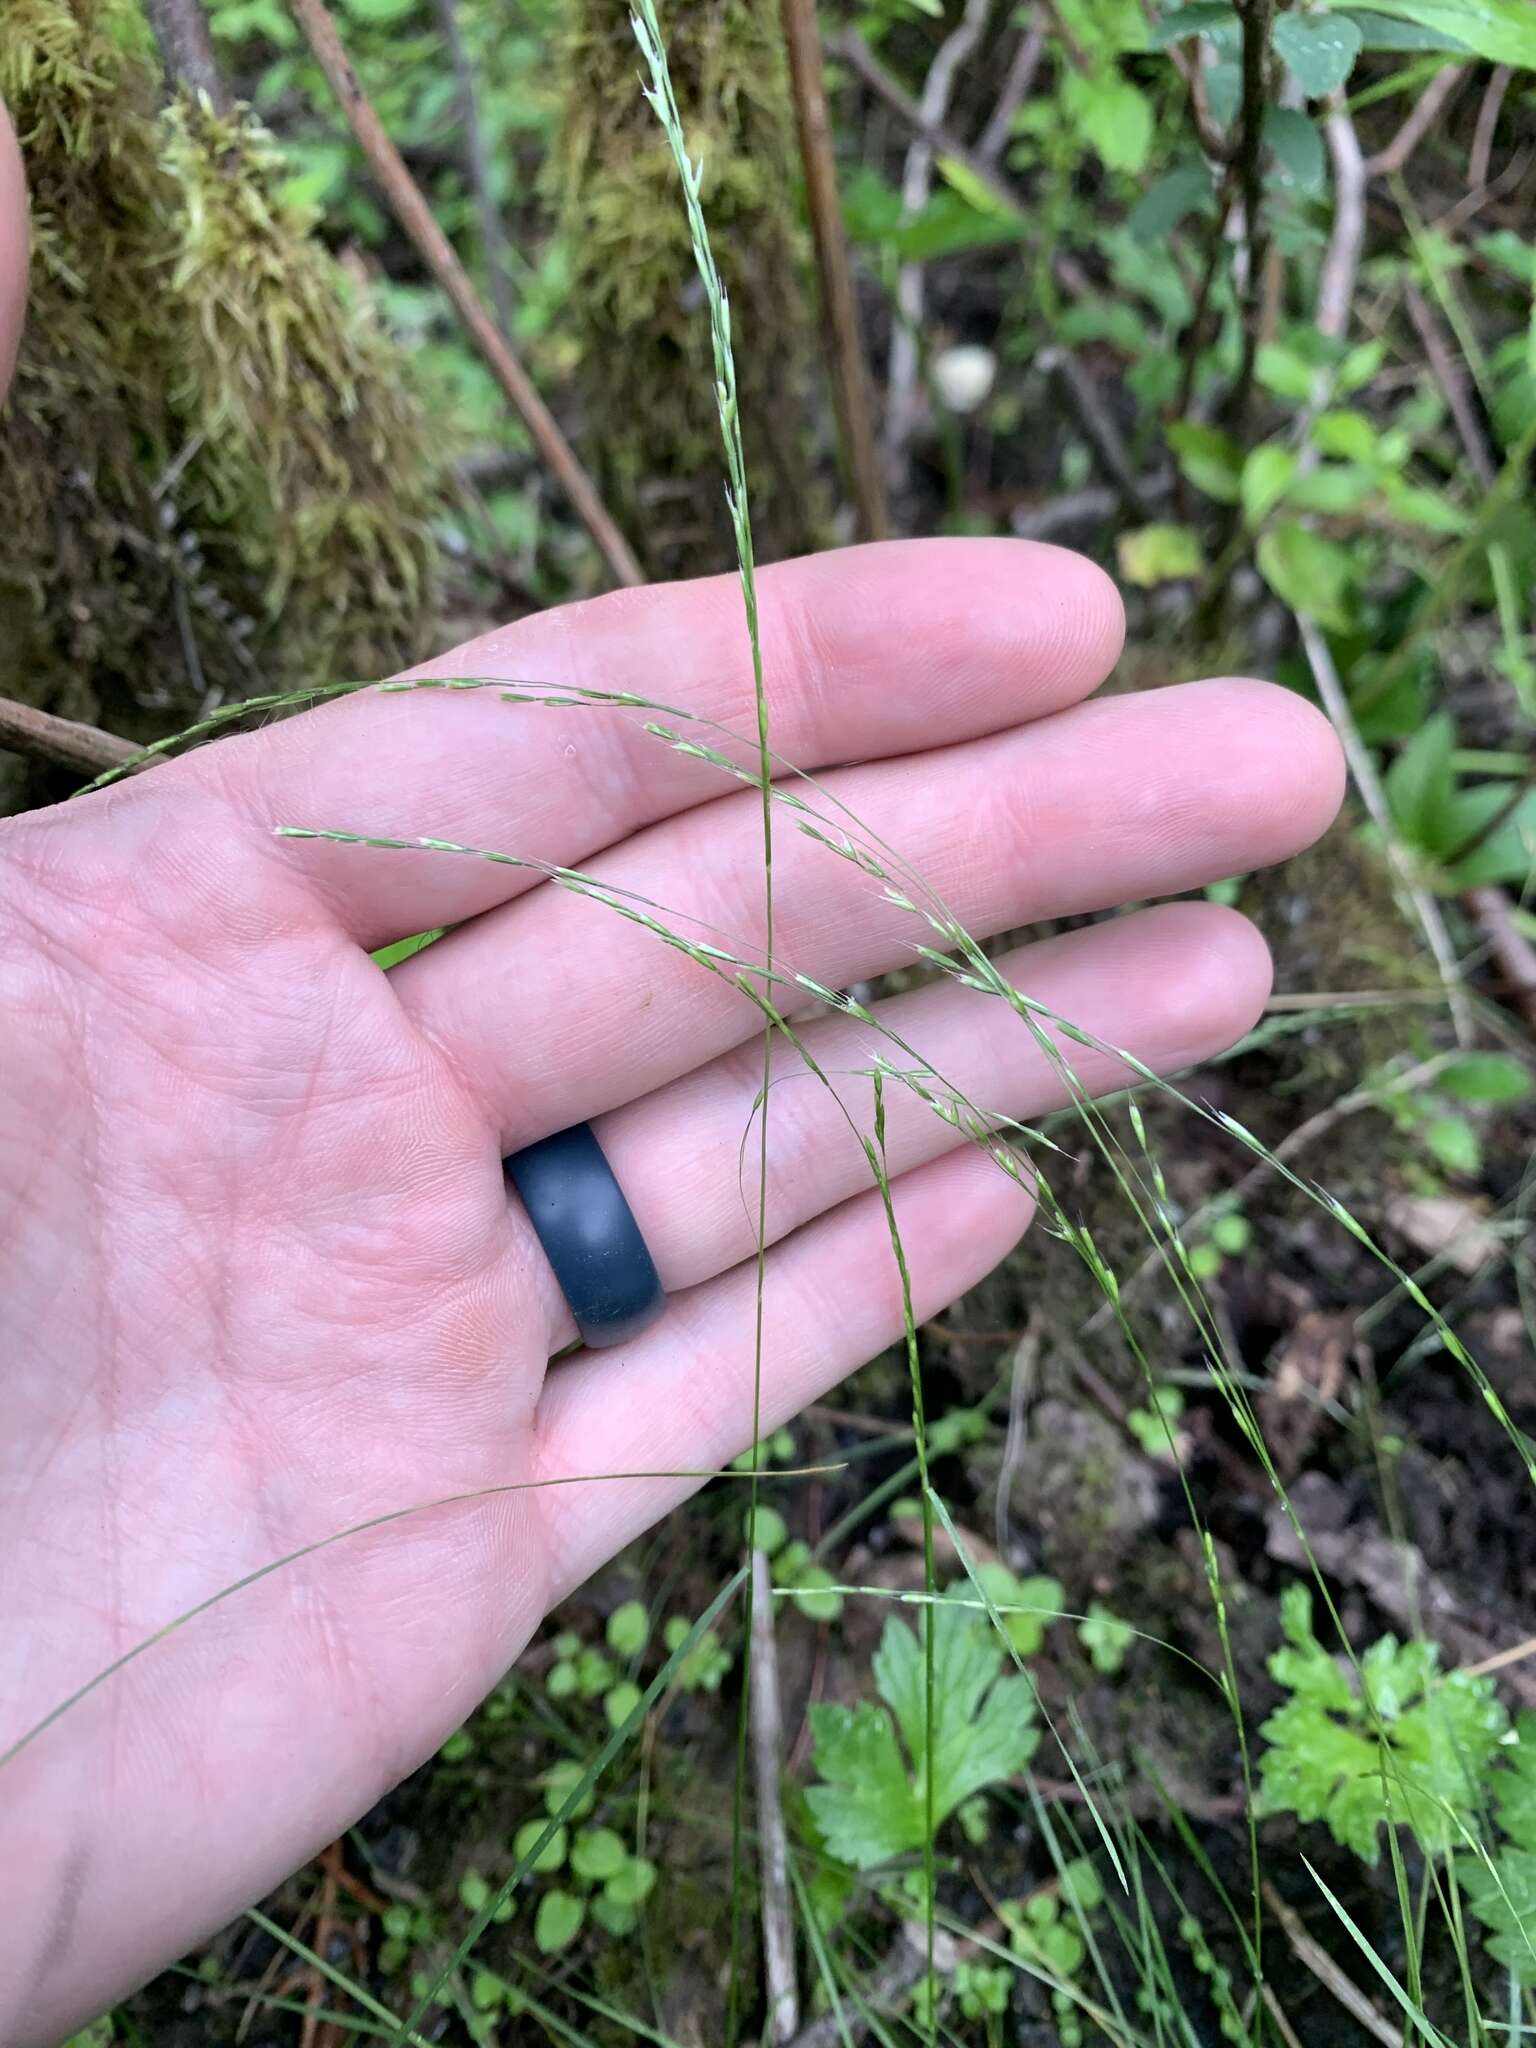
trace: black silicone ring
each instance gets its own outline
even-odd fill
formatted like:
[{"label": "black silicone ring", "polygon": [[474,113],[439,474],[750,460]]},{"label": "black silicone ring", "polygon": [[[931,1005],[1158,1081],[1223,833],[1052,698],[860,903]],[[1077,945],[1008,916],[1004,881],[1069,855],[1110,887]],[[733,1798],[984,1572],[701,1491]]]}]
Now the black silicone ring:
[{"label": "black silicone ring", "polygon": [[506,1158],[505,1173],[519,1195],[587,1346],[596,1348],[617,1345],[641,1333],[661,1312],[665,1298],[657,1271],[627,1201],[590,1126],[583,1124],[553,1135]]}]

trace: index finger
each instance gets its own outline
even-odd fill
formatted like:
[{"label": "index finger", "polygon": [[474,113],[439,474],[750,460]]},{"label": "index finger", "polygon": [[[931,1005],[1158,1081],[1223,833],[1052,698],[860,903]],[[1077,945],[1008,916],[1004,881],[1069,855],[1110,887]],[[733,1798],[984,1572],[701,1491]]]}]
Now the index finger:
[{"label": "index finger", "polygon": [[[1098,686],[1118,655],[1124,630],[1120,602],[1109,578],[1082,557],[1040,543],[984,539],[887,543],[810,557],[762,571],[759,586],[771,742],[781,757],[805,769],[954,743],[1059,710]],[[209,779],[263,833],[280,824],[398,838],[436,837],[573,866],[646,824],[722,794],[729,786],[718,767],[683,756],[643,731],[646,713],[605,706],[510,706],[493,691],[364,693],[192,757],[185,771]],[[426,664],[413,675],[539,680],[555,688],[634,692],[732,728],[743,737],[734,747],[709,731],[697,735],[748,765],[755,764],[753,673],[737,577],[726,576],[680,585],[625,591],[532,617]],[[281,850],[347,932],[366,946],[475,915],[524,891],[538,878],[521,870],[435,856],[285,840]]]}]

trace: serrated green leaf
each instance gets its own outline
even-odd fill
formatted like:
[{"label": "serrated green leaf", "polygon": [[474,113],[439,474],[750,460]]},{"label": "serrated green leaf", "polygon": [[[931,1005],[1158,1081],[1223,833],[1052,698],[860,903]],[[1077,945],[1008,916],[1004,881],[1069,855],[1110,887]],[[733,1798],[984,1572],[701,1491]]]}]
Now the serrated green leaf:
[{"label": "serrated green leaf", "polygon": [[[888,1620],[873,1664],[884,1708],[866,1700],[853,1708],[817,1705],[810,1710],[820,1782],[807,1790],[806,1799],[832,1855],[858,1869],[868,1868],[922,1847],[926,1829],[926,1745],[925,1652],[916,1632],[897,1616]],[[927,1610],[934,1633],[935,1690],[934,1695],[933,1802],[936,1823],[948,1817],[964,1800],[1022,1769],[1038,1743],[1031,1689],[1021,1677],[1000,1678],[1005,1653],[986,1618],[956,1599],[944,1599]]]},{"label": "serrated green leaf", "polygon": [[1362,30],[1348,16],[1330,12],[1308,13],[1293,8],[1280,14],[1274,23],[1273,42],[1277,54],[1309,98],[1320,99],[1341,87],[1348,78],[1363,44]]}]

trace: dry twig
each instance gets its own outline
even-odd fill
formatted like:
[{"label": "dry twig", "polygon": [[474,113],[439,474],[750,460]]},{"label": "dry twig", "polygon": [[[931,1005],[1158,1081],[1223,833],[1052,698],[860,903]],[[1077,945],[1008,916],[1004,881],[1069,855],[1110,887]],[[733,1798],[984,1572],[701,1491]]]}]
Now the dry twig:
[{"label": "dry twig", "polygon": [[1479,109],[1473,142],[1468,162],[1468,187],[1475,190],[1488,182],[1492,148],[1500,112],[1512,77],[1512,68],[1506,65],[1497,65],[1491,74]]},{"label": "dry twig", "polygon": [[291,0],[292,8],[399,223],[450,300],[500,386],[524,422],[542,462],[559,483],[620,585],[636,586],[646,582],[640,565],[522,364],[498,328],[359,82],[324,0]]},{"label": "dry twig", "polygon": [[1482,932],[1507,985],[1510,999],[1519,1009],[1531,1031],[1536,1034],[1536,949],[1516,925],[1509,897],[1497,885],[1485,885],[1468,890],[1462,898],[1466,909]]},{"label": "dry twig", "polygon": [[200,0],[145,0],[145,12],[169,78],[206,97],[218,113],[227,112],[231,101],[217,64],[207,18]]},{"label": "dry twig", "polygon": [[1001,158],[1011,138],[1014,117],[1029,97],[1046,49],[1046,30],[1038,9],[1021,36],[994,109],[976,143],[975,154],[981,161],[994,164]]},{"label": "dry twig", "polygon": [[1382,150],[1366,161],[1370,176],[1391,175],[1401,171],[1414,151],[1433,126],[1453,93],[1467,74],[1470,67],[1463,65],[1449,65],[1436,73],[1397,131]]},{"label": "dry twig", "polygon": [[0,697],[0,748],[90,776],[121,765],[141,751],[131,743],[87,723],[61,718],[8,698]]},{"label": "dry twig", "polygon": [[787,1839],[780,1794],[783,1734],[772,1586],[766,1553],[755,1548],[752,1555],[750,1711],[760,1852],[760,1876],[768,2018],[764,2038],[767,2043],[789,2044],[798,2029],[799,2005],[795,1971],[795,1947]]},{"label": "dry twig", "polygon": [[1423,932],[1445,987],[1458,1044],[1471,1044],[1475,1031],[1455,952],[1437,900],[1417,879],[1411,859],[1398,836],[1376,767],[1362,739],[1326,639],[1313,620],[1297,612],[1297,624],[1321,700],[1343,748],[1355,786],[1378,832],[1404,897]]},{"label": "dry twig", "polygon": [[1385,2048],[1401,2048],[1402,2030],[1387,2021],[1327,1952],[1306,1930],[1298,1914],[1285,1903],[1268,1879],[1262,1882],[1262,1894],[1298,1961],[1322,1984],[1372,2038],[1385,2044]]},{"label": "dry twig", "polygon": [[830,333],[834,393],[844,465],[862,539],[882,539],[890,532],[875,436],[873,401],[840,201],[814,0],[781,0],[781,10],[824,313]]},{"label": "dry twig", "polygon": [[454,73],[465,171],[475,208],[481,250],[494,310],[503,335],[510,338],[513,327],[513,303],[502,217],[492,189],[490,167],[480,122],[473,70],[458,20],[457,0],[435,0],[439,25]]}]

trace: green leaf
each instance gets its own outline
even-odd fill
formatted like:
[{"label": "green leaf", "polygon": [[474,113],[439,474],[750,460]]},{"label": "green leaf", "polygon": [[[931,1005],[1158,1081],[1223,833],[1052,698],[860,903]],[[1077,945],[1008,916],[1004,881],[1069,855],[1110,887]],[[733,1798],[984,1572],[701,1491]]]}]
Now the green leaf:
[{"label": "green leaf", "polygon": [[1310,400],[1320,367],[1296,349],[1279,343],[1261,345],[1256,357],[1255,370],[1258,381],[1278,397],[1303,402]]},{"label": "green leaf", "polygon": [[1111,67],[1093,74],[1067,68],[1058,90],[1065,114],[1077,133],[1095,150],[1107,168],[1137,175],[1145,167],[1155,130],[1151,105],[1145,94]]},{"label": "green leaf", "polygon": [[1312,425],[1312,441],[1321,454],[1360,464],[1372,464],[1377,458],[1378,438],[1375,428],[1363,413],[1349,409],[1337,409],[1322,413]]},{"label": "green leaf", "polygon": [[1363,7],[1341,10],[1361,31],[1363,49],[1367,51],[1421,51],[1466,53],[1468,46],[1457,37],[1436,29],[1425,28],[1411,22],[1399,20]]},{"label": "green leaf", "polygon": [[1165,49],[1178,42],[1193,37],[1202,37],[1224,50],[1235,52],[1241,45],[1241,21],[1229,0],[1191,0],[1191,4],[1179,7],[1164,15],[1151,30],[1152,45],[1158,49]]},{"label": "green leaf", "polygon": [[[1446,879],[1458,890],[1493,882],[1516,884],[1522,894],[1536,867],[1536,788],[1527,792],[1514,811],[1471,852],[1455,860]],[[1465,843],[1464,810],[1459,810],[1457,843]],[[1464,806],[1468,798],[1483,793],[1479,790],[1462,792],[1458,805]]]},{"label": "green leaf", "polygon": [[1240,486],[1242,503],[1249,525],[1257,527],[1286,495],[1298,469],[1298,458],[1290,448],[1271,442],[1254,449],[1244,463]]},{"label": "green leaf", "polygon": [[1118,1672],[1136,1636],[1133,1626],[1118,1618],[1100,1602],[1094,1601],[1078,1627],[1078,1636],[1095,1669],[1106,1675]]},{"label": "green leaf", "polygon": [[1237,503],[1240,495],[1243,455],[1235,442],[1220,430],[1203,424],[1185,421],[1170,427],[1167,437],[1183,475],[1200,491],[1220,503]]},{"label": "green leaf", "polygon": [[1293,520],[1266,531],[1260,538],[1256,550],[1258,566],[1271,587],[1284,602],[1328,628],[1343,630],[1348,624],[1346,600],[1355,576],[1351,556],[1340,546]]},{"label": "green leaf", "polygon": [[1198,576],[1204,567],[1204,555],[1199,536],[1192,528],[1169,524],[1153,524],[1119,535],[1116,545],[1119,570],[1125,580],[1140,587],[1151,587],[1165,582]]},{"label": "green leaf", "polygon": [[622,1867],[609,1878],[604,1887],[605,1895],[613,1904],[633,1909],[644,1903],[654,1889],[657,1879],[656,1866],[647,1859],[632,1855],[627,1857]]},{"label": "green leaf", "polygon": [[1323,98],[1345,84],[1363,44],[1362,30],[1345,15],[1334,13],[1305,13],[1292,9],[1278,15],[1273,28],[1273,47],[1309,99]]},{"label": "green leaf", "polygon": [[585,1901],[559,1888],[548,1891],[541,1899],[536,1917],[534,1933],[535,1943],[540,1953],[547,1955],[557,1953],[570,1945],[579,1933],[585,1914]]},{"label": "green leaf", "polygon": [[813,1621],[828,1622],[836,1619],[842,1613],[843,1595],[832,1589],[836,1582],[832,1573],[822,1565],[807,1565],[797,1572],[794,1580],[793,1603],[802,1614]]},{"label": "green leaf", "polygon": [[1263,127],[1264,138],[1275,158],[1275,184],[1305,195],[1315,195],[1323,190],[1326,174],[1326,159],[1322,136],[1315,123],[1300,109],[1281,107],[1266,108]]},{"label": "green leaf", "polygon": [[1525,1099],[1532,1091],[1531,1075],[1525,1065],[1512,1055],[1499,1053],[1474,1053],[1461,1056],[1440,1072],[1436,1086],[1443,1091],[1467,1102],[1506,1103]]},{"label": "green leaf", "polygon": [[1451,41],[1447,47],[1462,46],[1489,61],[1524,69],[1536,69],[1536,13],[1527,0],[1374,0],[1369,12],[1408,22]]},{"label": "green leaf", "polygon": [[1460,1838],[1457,1822],[1474,1824],[1485,1775],[1505,1738],[1508,1724],[1489,1679],[1458,1672],[1440,1677],[1437,1646],[1424,1641],[1401,1643],[1390,1633],[1371,1645],[1359,1662],[1363,1694],[1356,1693],[1312,1633],[1310,1592],[1298,1582],[1282,1598],[1282,1621],[1292,1644],[1270,1658],[1270,1671],[1294,1695],[1264,1723],[1259,1810],[1263,1813],[1291,1812],[1304,1821],[1325,1821],[1337,1840],[1372,1865],[1379,1859],[1379,1831],[1384,1821],[1407,1824],[1428,1853],[1442,1852]]},{"label": "green leaf", "polygon": [[606,1894],[600,1894],[590,1902],[591,1917],[608,1933],[622,1939],[633,1933],[638,1924],[638,1915],[633,1907],[612,1901]]},{"label": "green leaf", "polygon": [[1214,184],[1209,168],[1203,159],[1194,159],[1178,166],[1154,182],[1129,214],[1128,224],[1133,233],[1149,240],[1159,240],[1191,214],[1211,215],[1215,211]]},{"label": "green leaf", "polygon": [[1453,760],[1456,744],[1455,726],[1448,713],[1434,714],[1399,753],[1386,774],[1385,786],[1392,818],[1404,840],[1417,849],[1432,856],[1453,850],[1455,826],[1453,807],[1455,776]]},{"label": "green leaf", "polygon": [[638,1706],[643,1696],[641,1688],[627,1679],[612,1687],[604,1697],[604,1712],[611,1727],[620,1728]]},{"label": "green leaf", "polygon": [[1292,503],[1298,509],[1338,515],[1356,510],[1376,493],[1377,483],[1372,473],[1354,464],[1325,463],[1294,478],[1289,495]]},{"label": "green leaf", "polygon": [[[886,1709],[866,1700],[853,1708],[816,1704],[810,1710],[820,1782],[807,1789],[806,1800],[832,1855],[862,1870],[922,1847],[926,1829],[927,1752],[923,1645],[905,1620],[888,1619],[874,1662],[875,1679]],[[1000,1676],[1005,1654],[986,1617],[952,1597],[933,1604],[926,1617],[935,1634],[933,1801],[936,1822],[945,1819],[966,1799],[1021,1770],[1037,1745],[1032,1691],[1023,1678]]]},{"label": "green leaf", "polygon": [[[543,1780],[546,1811],[552,1816],[560,1812],[584,1777],[583,1766],[573,1759],[559,1762],[550,1767]],[[569,1816],[570,1819],[581,1819],[590,1813],[595,1802],[595,1792],[589,1787],[578,1799]]]},{"label": "green leaf", "polygon": [[577,1835],[571,1850],[571,1867],[576,1875],[591,1882],[604,1882],[624,1866],[628,1853],[625,1843],[616,1831],[606,1827],[596,1827],[584,1830]]},{"label": "green leaf", "polygon": [[649,1639],[650,1627],[649,1615],[644,1604],[638,1600],[630,1600],[617,1607],[609,1617],[606,1630],[607,1643],[616,1653],[627,1658],[639,1656],[644,1650]]},{"label": "green leaf", "polygon": [[[544,1850],[532,1867],[537,1873],[550,1874],[564,1866],[567,1850],[567,1828],[562,1825],[555,1830]],[[548,1824],[545,1818],[535,1817],[519,1826],[514,1839],[514,1855],[519,1862],[539,1839]]]},{"label": "green leaf", "polygon": [[771,1557],[783,1548],[788,1536],[787,1525],[782,1515],[769,1506],[760,1505],[753,1509],[749,1509],[743,1526],[748,1547],[761,1550]]},{"label": "green leaf", "polygon": [[1464,1117],[1447,1115],[1430,1120],[1423,1128],[1424,1141],[1439,1162],[1450,1172],[1467,1177],[1474,1177],[1481,1171],[1482,1159],[1481,1148],[1476,1132]]}]

